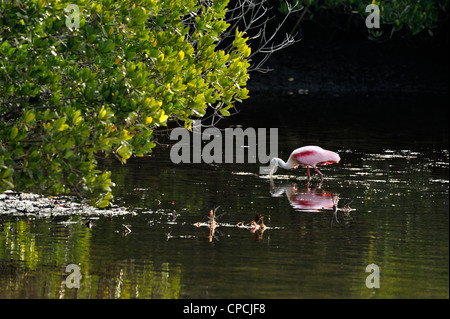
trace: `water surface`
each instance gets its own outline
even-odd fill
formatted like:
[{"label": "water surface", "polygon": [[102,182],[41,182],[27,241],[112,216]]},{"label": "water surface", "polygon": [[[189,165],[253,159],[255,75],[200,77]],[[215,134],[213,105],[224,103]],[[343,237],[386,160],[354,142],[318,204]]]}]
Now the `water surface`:
[{"label": "water surface", "polygon": [[[0,222],[0,298],[448,298],[449,260],[448,255],[449,165],[447,101],[427,100],[427,107],[436,110],[425,115],[423,101],[419,99],[376,101],[364,98],[331,101],[304,99],[255,99],[238,106],[242,113],[218,124],[222,128],[237,124],[246,127],[279,127],[279,154],[285,161],[292,150],[303,145],[318,145],[337,152],[342,156],[340,164],[323,167],[324,179],[322,183],[314,174],[309,184],[306,179],[306,169],[287,171],[279,169],[273,181],[258,174],[260,164],[173,164],[170,160],[170,147],[159,147],[150,157],[132,159],[125,167],[111,160],[103,164],[113,171],[115,204],[122,213],[94,213],[82,210],[67,215],[3,213]],[[78,264],[81,272],[80,288],[66,288],[67,264]],[[380,268],[380,288],[366,288],[366,267],[374,263]],[[237,227],[253,220],[256,214],[263,215],[267,230],[253,232],[247,227]],[[218,226],[212,235],[209,228],[193,226],[199,221],[208,225],[208,213],[216,208]],[[351,207],[350,218],[333,212],[333,196],[338,196],[337,207]],[[168,140],[161,137],[159,142],[163,144]]]}]

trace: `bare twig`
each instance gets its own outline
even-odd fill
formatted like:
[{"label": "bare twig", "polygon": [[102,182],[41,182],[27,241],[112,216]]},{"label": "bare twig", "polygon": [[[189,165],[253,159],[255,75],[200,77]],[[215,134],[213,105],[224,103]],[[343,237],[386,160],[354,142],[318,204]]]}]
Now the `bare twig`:
[{"label": "bare twig", "polygon": [[[256,71],[266,73],[271,69],[264,69],[263,64],[267,61],[271,54],[287,47],[298,41],[295,38],[297,34],[293,32],[304,17],[306,9],[302,14],[292,32],[286,34],[284,39],[279,43],[275,44],[275,38],[281,31],[283,26],[286,22],[291,14],[302,10],[302,7],[297,8],[297,2],[293,5],[287,2],[287,12],[282,20],[274,30],[269,30],[269,22],[274,19],[274,15],[270,13],[272,8],[267,5],[267,0],[258,1],[254,0],[237,0],[234,8],[228,9],[228,16],[227,21],[232,24],[223,35],[219,43],[230,37],[234,36],[236,28],[242,28],[242,31],[248,35],[249,44],[252,48],[252,52],[249,59],[261,53],[263,56],[259,62],[255,63],[250,67],[249,71]],[[229,44],[224,50],[230,49],[232,44]]]}]

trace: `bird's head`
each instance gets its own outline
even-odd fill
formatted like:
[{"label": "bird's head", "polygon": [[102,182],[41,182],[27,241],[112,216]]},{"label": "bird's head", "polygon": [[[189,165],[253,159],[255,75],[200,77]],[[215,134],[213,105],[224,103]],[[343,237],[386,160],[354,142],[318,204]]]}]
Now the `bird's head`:
[{"label": "bird's head", "polygon": [[278,163],[278,159],[276,158],[272,158],[270,162],[269,172],[269,176],[272,177],[273,174],[277,171]]},{"label": "bird's head", "polygon": [[340,159],[341,160],[340,156],[336,153],[331,151],[329,151],[329,155],[331,162],[338,163],[339,163]]}]

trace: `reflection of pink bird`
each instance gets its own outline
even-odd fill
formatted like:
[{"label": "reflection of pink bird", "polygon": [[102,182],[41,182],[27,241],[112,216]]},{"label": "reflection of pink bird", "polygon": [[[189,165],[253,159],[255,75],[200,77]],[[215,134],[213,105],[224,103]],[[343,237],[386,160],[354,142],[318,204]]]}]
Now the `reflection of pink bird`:
[{"label": "reflection of pink bird", "polygon": [[318,188],[322,185],[320,184],[312,189],[309,188],[309,184],[308,183],[306,189],[302,190],[298,189],[296,184],[290,185],[286,184],[280,187],[275,187],[272,183],[271,188],[271,193],[273,197],[278,197],[285,193],[290,202],[291,205],[297,210],[305,212],[317,212],[325,210],[335,210],[339,199],[338,194],[334,193],[330,191],[325,191]]},{"label": "reflection of pink bird", "polygon": [[292,152],[287,162],[285,162],[279,158],[273,158],[270,163],[270,177],[275,172],[278,166],[287,169],[295,168],[300,165],[307,166],[308,180],[310,177],[309,166],[313,167],[322,179],[323,177],[322,173],[317,169],[316,165],[324,165],[336,163],[340,162],[340,156],[336,153],[331,151],[325,150],[318,146],[306,146],[297,149]]},{"label": "reflection of pink bird", "polygon": [[316,190],[312,191],[304,190],[306,191],[299,191],[289,194],[288,198],[292,206],[296,209],[304,211],[311,211],[311,212],[323,210],[330,210],[334,208],[335,203],[333,199],[333,193],[329,191]]}]

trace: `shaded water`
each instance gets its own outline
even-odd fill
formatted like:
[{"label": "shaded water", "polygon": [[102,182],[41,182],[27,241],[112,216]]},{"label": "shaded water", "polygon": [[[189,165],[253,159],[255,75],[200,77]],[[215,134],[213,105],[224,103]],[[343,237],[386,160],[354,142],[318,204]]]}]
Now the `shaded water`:
[{"label": "shaded water", "polygon": [[[448,298],[449,271],[448,220],[449,198],[449,163],[447,109],[448,101],[411,99],[374,101],[362,98],[353,100],[315,101],[308,99],[255,99],[240,106],[241,113],[218,125],[240,124],[244,127],[278,127],[279,156],[286,160],[292,150],[303,145],[318,145],[339,152],[342,162],[322,168],[325,177],[322,184],[315,175],[307,184],[305,169],[286,171],[279,169],[273,181],[258,175],[258,164],[172,164],[169,156],[170,148],[161,147],[149,157],[132,159],[125,167],[113,161],[104,164],[112,170],[116,184],[115,203],[131,213],[95,215],[88,221],[84,213],[53,217],[27,216],[3,214],[0,227],[0,298]],[[80,288],[66,288],[67,264],[79,264],[81,275]],[[380,288],[366,288],[366,267],[369,263],[379,265]],[[249,223],[257,214],[262,215],[268,228],[263,232],[252,232],[249,228],[237,226],[239,222]],[[208,222],[205,216],[215,207],[218,225],[211,239],[209,227],[194,227],[195,222]],[[332,214],[333,195],[339,195],[339,208],[347,204],[353,209],[349,218]],[[423,114],[424,102],[428,112]]]}]

